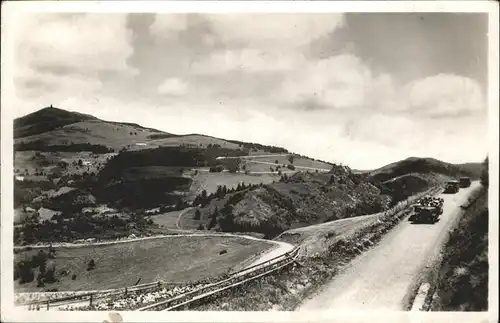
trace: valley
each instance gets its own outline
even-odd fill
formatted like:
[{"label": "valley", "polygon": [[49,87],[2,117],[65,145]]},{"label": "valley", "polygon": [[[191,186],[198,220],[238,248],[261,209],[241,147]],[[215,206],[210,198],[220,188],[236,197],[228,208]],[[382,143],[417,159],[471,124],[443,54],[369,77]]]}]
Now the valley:
[{"label": "valley", "polygon": [[[464,175],[476,180],[481,176],[481,164],[455,165],[428,158],[411,158],[371,171],[353,170],[347,166],[313,159],[277,147],[216,138],[200,135],[177,135],[132,124],[112,122],[49,107],[15,121],[14,202],[15,284],[16,292],[42,293],[83,292],[125,288],[159,281],[196,286],[207,280],[234,279],[259,271],[259,263],[273,264],[290,253],[300,250],[294,257],[307,264],[324,258],[338,241],[357,241],[368,234],[380,237],[397,224],[410,206],[408,200],[441,187],[449,179]],[[245,273],[234,277],[230,274],[239,270]]]}]

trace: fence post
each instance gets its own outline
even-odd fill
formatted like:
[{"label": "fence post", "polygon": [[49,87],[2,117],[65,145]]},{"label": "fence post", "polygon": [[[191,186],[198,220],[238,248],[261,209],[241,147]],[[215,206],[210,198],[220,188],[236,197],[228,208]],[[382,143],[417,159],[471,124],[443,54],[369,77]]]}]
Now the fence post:
[{"label": "fence post", "polygon": [[124,293],[124,294],[126,297],[128,293],[128,289],[126,286]]},{"label": "fence post", "polygon": [[47,300],[47,312],[49,310],[50,306],[50,302],[51,301]]},{"label": "fence post", "polygon": [[90,295],[89,306],[92,306],[93,300],[93,294]]}]

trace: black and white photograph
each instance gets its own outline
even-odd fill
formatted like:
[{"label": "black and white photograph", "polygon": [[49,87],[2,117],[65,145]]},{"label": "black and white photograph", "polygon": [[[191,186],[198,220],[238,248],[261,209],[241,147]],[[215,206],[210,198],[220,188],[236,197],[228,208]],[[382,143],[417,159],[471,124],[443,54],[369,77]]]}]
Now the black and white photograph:
[{"label": "black and white photograph", "polygon": [[100,10],[96,3],[72,8],[71,2],[30,4],[21,2],[5,4],[2,15],[2,286],[2,313],[7,323],[50,315],[61,319],[73,312],[101,312],[113,322],[127,322],[127,312],[156,315],[160,312],[238,312],[246,320],[255,312],[277,313],[294,312],[312,321],[319,311],[365,313],[375,311],[417,314],[481,312],[493,321],[498,321],[497,301],[498,221],[498,128],[498,101],[498,65],[492,65],[492,52],[497,54],[498,18],[498,3],[478,1],[478,10],[420,10],[395,10],[379,3],[377,11],[323,10],[265,10],[265,1],[258,11],[217,11],[215,6],[191,1],[191,10],[169,11],[166,0],[161,10],[138,10],[138,3],[115,2],[112,10]]}]

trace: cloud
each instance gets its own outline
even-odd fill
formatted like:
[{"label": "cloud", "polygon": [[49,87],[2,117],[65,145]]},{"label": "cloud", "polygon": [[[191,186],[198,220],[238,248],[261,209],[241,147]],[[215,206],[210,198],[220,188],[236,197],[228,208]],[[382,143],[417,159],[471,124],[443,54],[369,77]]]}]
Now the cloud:
[{"label": "cloud", "polygon": [[409,109],[416,112],[435,117],[444,116],[457,116],[470,113],[480,112],[485,110],[485,104],[480,86],[478,82],[466,77],[456,75],[444,74],[440,74],[415,81],[406,86],[405,90],[407,94]]},{"label": "cloud", "polygon": [[238,43],[247,46],[281,47],[287,45],[294,47],[304,45],[317,38],[327,35],[337,28],[342,24],[342,14],[331,13],[327,14],[289,14],[282,13],[278,14],[206,14],[202,16],[193,14],[157,14],[154,22],[150,28],[151,33],[160,37],[169,37],[189,28],[194,23],[202,22],[203,28],[218,36],[223,43]]},{"label": "cloud", "polygon": [[233,42],[242,43],[248,46],[260,46],[270,48],[295,47],[305,45],[313,40],[329,34],[341,25],[343,15],[334,13],[324,14],[289,14],[282,13],[278,14],[233,14],[229,15],[219,14],[206,15],[211,24],[215,32],[219,35],[224,42]]},{"label": "cloud", "polygon": [[158,92],[163,95],[174,96],[181,96],[187,94],[187,90],[188,88],[187,83],[177,78],[169,78],[165,80],[158,86]]},{"label": "cloud", "polygon": [[282,51],[268,51],[260,49],[250,48],[240,48],[238,49],[231,49],[223,51],[218,51],[211,54],[206,59],[197,61],[190,66],[193,73],[206,74],[222,74],[230,72],[261,73],[268,73],[285,72],[293,70],[296,66],[305,61],[305,57],[299,54],[289,53]]},{"label": "cloud", "polygon": [[[15,88],[19,98],[15,110],[29,112],[51,103],[61,108],[93,114],[106,119],[135,122],[175,133],[198,133],[283,146],[288,149],[322,159],[344,162],[354,167],[366,168],[413,155],[440,157],[452,161],[480,155],[485,148],[485,124],[484,101],[479,84],[464,73],[455,75],[452,68],[440,70],[443,58],[434,59],[447,45],[434,46],[435,55],[425,55],[417,63],[408,58],[421,57],[412,48],[427,48],[416,44],[435,44],[419,41],[418,32],[398,31],[405,36],[387,42],[396,24],[385,24],[379,19],[374,25],[386,27],[377,34],[363,24],[364,18],[344,24],[344,14],[159,14],[149,16],[114,14],[35,14],[20,25],[20,33],[16,55]],[[427,62],[434,67],[415,74],[413,68],[419,69]],[[349,30],[340,37],[333,37],[342,26]],[[451,148],[449,144],[459,142],[461,148]]]},{"label": "cloud", "polygon": [[125,27],[126,16],[121,14],[90,13],[64,14],[30,12],[19,15],[19,23],[12,27],[16,41],[14,58],[13,79],[15,90],[16,101],[26,109],[64,102],[74,102],[102,96],[102,91],[111,90],[115,82],[124,82],[129,81],[137,74],[137,70],[127,65],[127,58],[134,52],[130,42],[130,31]]},{"label": "cloud", "polygon": [[81,74],[94,73],[105,71],[112,71],[127,74],[136,72],[126,65],[126,60],[132,53],[133,49],[130,44],[130,35],[125,26],[125,16],[121,15],[97,13],[99,14],[80,14],[67,17],[58,15],[45,16],[34,14],[26,17],[27,24],[22,29],[19,36],[20,41],[17,54],[20,64],[37,69],[49,70],[53,67],[57,69],[65,68],[69,71]]},{"label": "cloud", "polygon": [[83,75],[72,75],[45,73],[24,67],[17,70],[17,76],[14,81],[15,87],[15,92],[17,96],[32,100],[37,99],[46,100],[50,98],[54,99],[61,96],[72,97],[82,97],[94,95],[103,88],[103,83],[97,78],[87,77]]},{"label": "cloud", "polygon": [[151,33],[155,36],[160,37],[164,37],[175,36],[175,34],[188,28],[188,18],[187,14],[156,14],[155,18],[149,29]]},{"label": "cloud", "polygon": [[371,98],[367,97],[368,92],[373,85],[373,77],[369,68],[358,58],[352,55],[339,55],[316,61],[310,61],[304,68],[299,68],[286,79],[278,95],[284,98],[290,104],[295,105],[304,103],[313,104],[319,107],[341,109],[346,109],[364,106]]}]

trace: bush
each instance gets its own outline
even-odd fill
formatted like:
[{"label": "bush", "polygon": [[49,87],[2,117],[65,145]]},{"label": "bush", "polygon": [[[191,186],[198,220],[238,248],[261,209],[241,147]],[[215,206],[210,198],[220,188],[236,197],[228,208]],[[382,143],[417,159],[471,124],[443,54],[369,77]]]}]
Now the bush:
[{"label": "bush", "polygon": [[71,278],[72,280],[76,280],[77,276],[76,274],[73,274]]},{"label": "bush", "polygon": [[214,166],[209,168],[209,172],[222,172],[224,168],[222,166],[218,165],[219,166]]},{"label": "bush", "polygon": [[51,283],[52,283],[56,281],[55,272],[56,272],[56,268],[55,263],[51,262],[51,263],[47,265],[47,267],[46,271],[44,275],[44,282]]},{"label": "bush", "polygon": [[43,281],[43,276],[40,272],[37,276],[37,287],[44,287],[45,285]]},{"label": "bush", "polygon": [[87,268],[87,272],[88,271],[95,269],[95,265],[96,267],[94,259],[91,259],[88,264]]},{"label": "bush", "polygon": [[199,209],[196,209],[194,217],[195,220],[200,220],[201,216],[201,211],[200,213]]},{"label": "bush", "polygon": [[21,284],[26,283],[32,282],[35,278],[33,268],[32,270],[31,265],[30,263],[25,261],[22,261],[17,265],[19,274],[20,282]]},{"label": "bush", "polygon": [[287,168],[291,170],[295,170],[295,166],[291,164],[290,164],[286,166],[288,167]]}]

